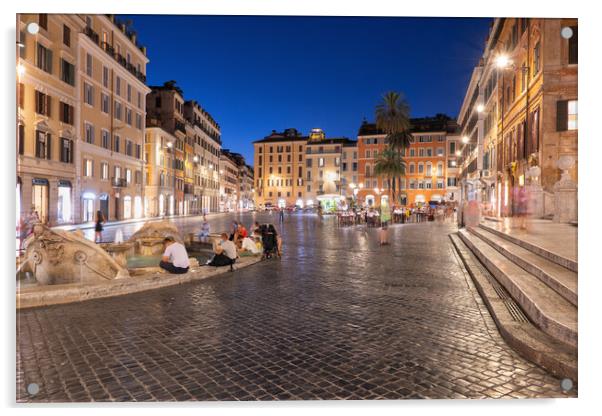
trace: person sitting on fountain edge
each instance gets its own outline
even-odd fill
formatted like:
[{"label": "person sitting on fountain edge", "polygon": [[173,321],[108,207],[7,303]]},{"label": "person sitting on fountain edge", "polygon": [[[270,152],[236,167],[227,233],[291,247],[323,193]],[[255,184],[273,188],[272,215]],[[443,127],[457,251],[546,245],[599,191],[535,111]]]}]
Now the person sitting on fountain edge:
[{"label": "person sitting on fountain edge", "polygon": [[159,265],[161,268],[173,274],[183,274],[188,272],[190,265],[186,249],[183,244],[176,242],[174,238],[168,235],[164,240],[165,250],[163,254],[162,259]]},{"label": "person sitting on fountain edge", "polygon": [[228,239],[228,234],[222,232],[220,242],[214,241],[214,254],[213,258],[206,263],[207,265],[217,267],[232,265],[238,256],[236,245]]}]

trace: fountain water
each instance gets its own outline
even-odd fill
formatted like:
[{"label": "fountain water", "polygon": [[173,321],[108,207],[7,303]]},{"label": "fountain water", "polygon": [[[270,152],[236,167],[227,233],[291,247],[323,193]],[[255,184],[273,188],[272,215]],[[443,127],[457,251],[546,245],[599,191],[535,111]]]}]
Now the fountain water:
[{"label": "fountain water", "polygon": [[123,233],[121,228],[116,231],[114,242],[115,244],[119,244],[123,243]]}]

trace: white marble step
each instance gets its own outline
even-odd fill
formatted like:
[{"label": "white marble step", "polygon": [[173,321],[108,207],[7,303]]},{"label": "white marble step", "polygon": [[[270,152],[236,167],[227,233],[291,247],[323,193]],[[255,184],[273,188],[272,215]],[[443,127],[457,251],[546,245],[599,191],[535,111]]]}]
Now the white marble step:
[{"label": "white marble step", "polygon": [[532,322],[543,331],[554,338],[572,346],[577,346],[577,308],[536,277],[523,269],[496,250],[485,241],[464,229],[458,233],[463,242],[464,242],[519,305]]},{"label": "white marble step", "polygon": [[[478,226],[503,238],[553,262],[578,273],[578,264],[575,256],[571,257],[559,253],[551,249],[542,247],[542,246],[523,238],[505,231],[498,229],[498,227],[495,223],[489,224],[481,222]],[[548,243],[557,245],[561,248],[562,241],[551,241]]]},{"label": "white marble step", "polygon": [[480,227],[468,229],[470,232],[478,236],[492,246],[496,250],[528,272],[535,276],[571,303],[576,306],[578,301],[577,287],[578,283],[578,274],[514,243]]}]

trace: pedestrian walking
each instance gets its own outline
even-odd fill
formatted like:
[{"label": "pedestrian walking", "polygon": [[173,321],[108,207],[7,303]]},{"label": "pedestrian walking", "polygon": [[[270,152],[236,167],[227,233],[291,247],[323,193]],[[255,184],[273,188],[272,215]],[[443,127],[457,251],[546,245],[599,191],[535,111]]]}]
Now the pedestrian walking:
[{"label": "pedestrian walking", "polygon": [[279,215],[279,221],[282,222],[284,221],[284,208],[280,208]]},{"label": "pedestrian walking", "polygon": [[105,223],[105,219],[103,214],[99,209],[96,214],[95,233],[95,242],[99,244],[102,240],[103,224]]}]

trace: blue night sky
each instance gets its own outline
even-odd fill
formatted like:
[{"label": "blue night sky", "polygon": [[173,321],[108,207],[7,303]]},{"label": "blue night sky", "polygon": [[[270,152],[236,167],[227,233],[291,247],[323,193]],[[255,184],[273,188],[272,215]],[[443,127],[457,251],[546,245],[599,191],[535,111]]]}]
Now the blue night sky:
[{"label": "blue night sky", "polygon": [[456,117],[465,93],[472,69],[481,55],[491,19],[459,18],[388,18],[220,16],[132,15],[120,16],[120,20],[131,19],[140,43],[148,48],[149,64],[147,68],[148,85],[158,85],[173,78],[183,90],[186,99],[196,99],[221,126],[223,147],[242,153],[252,163],[252,141],[262,138],[275,129],[279,131],[294,126],[305,134],[313,127],[323,128],[328,138],[344,136],[355,139],[363,118],[374,121],[374,107],[387,90],[403,91],[410,104],[412,118],[443,113]]}]

